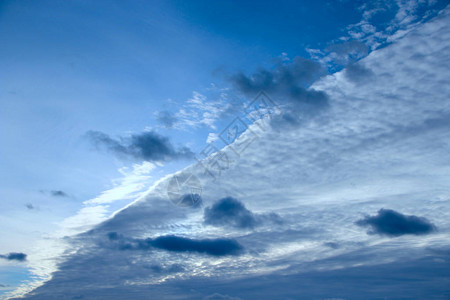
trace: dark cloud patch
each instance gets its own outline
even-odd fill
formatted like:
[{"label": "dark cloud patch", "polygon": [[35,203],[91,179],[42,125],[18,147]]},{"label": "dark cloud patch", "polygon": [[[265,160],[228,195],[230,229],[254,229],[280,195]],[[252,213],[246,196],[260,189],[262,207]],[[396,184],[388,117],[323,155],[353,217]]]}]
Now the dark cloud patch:
[{"label": "dark cloud patch", "polygon": [[257,221],[253,213],[245,207],[245,205],[239,201],[231,197],[227,197],[219,200],[210,207],[206,207],[204,211],[204,224],[215,226],[226,226],[243,229],[247,229],[252,228],[256,225]]},{"label": "dark cloud patch", "polygon": [[35,208],[31,203],[27,203],[26,205],[25,203],[26,208],[30,210],[35,209]]},{"label": "dark cloud patch", "polygon": [[189,148],[185,147],[177,149],[172,145],[168,138],[160,135],[154,132],[146,132],[139,134],[135,134],[128,138],[121,138],[117,140],[104,133],[96,131],[89,131],[86,135],[89,140],[98,148],[103,148],[113,153],[121,158],[127,158],[129,157],[140,160],[153,161],[166,161],[174,159],[193,158],[193,153]]},{"label": "dark cloud patch", "polygon": [[259,214],[255,214],[246,208],[244,204],[235,198],[227,197],[217,201],[210,207],[206,207],[204,211],[204,224],[219,227],[225,227],[241,229],[252,229],[256,226],[264,224],[280,225],[284,223],[282,219],[277,213]]},{"label": "dark cloud patch", "polygon": [[59,190],[52,190],[51,192],[50,190],[50,195],[54,196],[55,197],[68,197],[68,194],[63,191]]},{"label": "dark cloud patch", "polygon": [[13,252],[10,253],[2,255],[0,255],[0,259],[1,258],[11,261],[21,261],[21,262],[26,260],[27,255],[23,253]]},{"label": "dark cloud patch", "polygon": [[240,254],[243,248],[236,240],[232,239],[205,239],[197,240],[175,236],[173,235],[168,235],[149,240],[150,245],[156,248],[176,252],[192,252],[203,253],[215,256],[234,255]]},{"label": "dark cloud patch", "polygon": [[200,195],[195,193],[188,193],[190,194],[185,194],[182,196],[177,204],[178,205],[183,207],[198,208],[202,206],[202,201],[203,201]]},{"label": "dark cloud patch", "polygon": [[127,239],[115,232],[111,232],[107,234],[109,240],[116,243],[119,250],[142,250],[159,249],[174,252],[185,252],[202,253],[214,256],[237,255],[243,251],[243,247],[234,239],[190,239],[173,235],[161,236],[156,238],[138,239]]},{"label": "dark cloud patch", "polygon": [[411,215],[404,215],[391,209],[380,209],[377,215],[373,216],[368,216],[356,222],[357,225],[362,226],[370,226],[371,230],[368,234],[379,234],[391,236],[400,236],[406,234],[410,234],[421,235],[430,233],[436,229],[434,225],[424,218]]},{"label": "dark cloud patch", "polygon": [[288,99],[290,104],[296,105],[300,105],[304,104],[312,106],[326,106],[328,102],[327,94],[321,91],[316,91],[308,87],[321,76],[325,74],[325,70],[318,62],[300,57],[295,57],[291,62],[279,62],[273,70],[261,69],[249,76],[242,73],[238,73],[230,77],[229,79],[236,89],[247,96],[254,97],[259,91],[265,91],[272,95],[282,96],[280,99]]},{"label": "dark cloud patch", "polygon": [[158,113],[157,117],[157,121],[166,128],[173,128],[173,127],[177,121],[177,119],[174,114],[168,111],[162,111]]},{"label": "dark cloud patch", "polygon": [[107,235],[108,239],[111,240],[119,240],[119,238],[123,238],[116,232],[109,232]]},{"label": "dark cloud patch", "polygon": [[338,243],[332,242],[328,242],[324,243],[324,245],[333,249],[338,249],[340,247]]},{"label": "dark cloud patch", "polygon": [[59,197],[63,198],[65,197],[69,197],[69,195],[65,192],[61,190],[40,190],[39,192],[43,194],[48,195],[54,197]]},{"label": "dark cloud patch", "polygon": [[362,83],[366,82],[373,76],[373,72],[362,64],[363,63],[357,62],[359,63],[354,63],[347,66],[344,72],[344,76],[349,80],[355,83]]}]

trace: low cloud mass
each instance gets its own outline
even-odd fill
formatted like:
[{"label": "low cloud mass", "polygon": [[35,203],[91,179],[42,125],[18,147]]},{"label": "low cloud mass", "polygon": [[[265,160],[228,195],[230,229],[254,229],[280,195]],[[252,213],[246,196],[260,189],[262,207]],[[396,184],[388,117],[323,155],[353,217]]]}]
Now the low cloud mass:
[{"label": "low cloud mass", "polygon": [[368,216],[356,222],[357,225],[362,226],[371,226],[370,234],[378,234],[392,236],[399,236],[407,234],[421,235],[430,233],[435,230],[435,226],[426,219],[412,215],[405,215],[390,209],[380,209],[377,215],[373,216]]},{"label": "low cloud mass", "polygon": [[21,262],[26,260],[27,255],[25,253],[15,252],[11,252],[11,253],[0,255],[0,259],[1,258],[11,261],[21,261]]}]

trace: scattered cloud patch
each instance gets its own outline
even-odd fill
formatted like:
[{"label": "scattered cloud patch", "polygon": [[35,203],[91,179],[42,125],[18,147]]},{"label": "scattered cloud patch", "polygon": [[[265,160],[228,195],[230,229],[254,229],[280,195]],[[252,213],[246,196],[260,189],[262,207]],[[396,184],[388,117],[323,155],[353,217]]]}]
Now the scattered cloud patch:
[{"label": "scattered cloud patch", "polygon": [[263,224],[263,223],[282,224],[283,221],[279,215],[275,213],[261,214],[255,214],[246,208],[244,204],[235,198],[227,197],[217,201],[210,207],[206,207],[204,211],[204,224],[219,227],[225,227],[241,229],[252,229],[256,226]]},{"label": "scattered cloud patch", "polygon": [[162,236],[148,241],[150,245],[156,248],[174,252],[192,252],[203,253],[215,256],[234,255],[238,254],[244,249],[236,240],[232,239],[205,239],[197,240],[175,236],[173,235],[169,235],[167,236]]},{"label": "scattered cloud patch", "polygon": [[27,203],[26,205],[25,203],[25,207],[30,210],[35,209],[35,208],[31,203]]},{"label": "scattered cloud patch", "polygon": [[249,76],[246,75],[241,72],[231,76],[229,79],[237,90],[247,96],[253,97],[259,92],[263,90],[272,95],[279,95],[282,99],[286,99],[292,104],[307,104],[315,106],[325,106],[328,102],[328,97],[326,93],[322,91],[317,91],[313,89],[309,89],[310,85],[319,78],[326,73],[321,64],[312,60],[300,57],[296,57],[291,61],[280,61],[273,70],[268,70],[262,68]]},{"label": "scattered cloud patch", "polygon": [[344,42],[332,44],[324,50],[330,54],[328,59],[332,59],[334,63],[342,65],[346,65],[349,63],[355,62],[368,55],[369,51],[368,46],[361,42],[356,40],[353,40]]},{"label": "scattered cloud patch", "polygon": [[54,197],[61,197],[59,198],[69,197],[69,194],[61,190],[40,190],[39,192],[43,194],[48,195]]},{"label": "scattered cloud patch", "polygon": [[193,156],[193,152],[189,148],[185,147],[177,149],[172,145],[168,138],[160,135],[152,131],[132,135],[128,138],[113,139],[108,135],[104,133],[96,131],[89,131],[86,135],[89,140],[98,148],[103,148],[111,152],[121,158],[128,158],[130,157],[138,160],[153,161],[166,161],[176,159],[190,158]]},{"label": "scattered cloud patch", "polygon": [[405,215],[390,209],[380,209],[377,215],[373,216],[368,216],[356,222],[357,225],[362,226],[370,226],[371,228],[370,234],[378,234],[392,236],[399,236],[409,234],[421,235],[430,233],[435,230],[435,226],[426,219],[412,215]]},{"label": "scattered cloud patch", "polygon": [[229,197],[221,199],[215,203],[210,207],[206,207],[204,211],[204,224],[215,226],[226,226],[243,229],[249,229],[254,228],[257,222],[255,217],[253,213],[245,207],[245,205],[236,199]]},{"label": "scattered cloud patch", "polygon": [[140,239],[127,239],[121,235],[115,232],[111,232],[106,235],[110,241],[116,242],[120,250],[148,250],[154,248],[174,252],[182,252],[201,253],[215,256],[238,255],[243,251],[243,247],[234,239],[219,238],[215,239],[193,239],[171,235],[162,236],[154,238]]},{"label": "scattered cloud patch", "polygon": [[68,194],[63,191],[59,190],[54,190],[50,191],[50,194],[55,197],[68,197]]},{"label": "scattered cloud patch", "polygon": [[242,108],[243,103],[239,98],[232,95],[225,89],[220,89],[216,87],[213,87],[208,89],[205,94],[195,91],[194,91],[192,96],[174,116],[176,117],[177,121],[173,128],[180,129],[206,127],[213,129],[216,129],[216,122],[221,119],[225,118],[235,113]]},{"label": "scattered cloud patch", "polygon": [[164,127],[169,129],[173,128],[176,123],[178,119],[177,118],[172,112],[166,111],[160,111],[157,115],[157,121]]},{"label": "scattered cloud patch", "polygon": [[26,260],[27,255],[23,253],[19,252],[10,252],[12,253],[4,254],[0,255],[0,258],[5,259],[11,261],[21,261],[21,262]]}]

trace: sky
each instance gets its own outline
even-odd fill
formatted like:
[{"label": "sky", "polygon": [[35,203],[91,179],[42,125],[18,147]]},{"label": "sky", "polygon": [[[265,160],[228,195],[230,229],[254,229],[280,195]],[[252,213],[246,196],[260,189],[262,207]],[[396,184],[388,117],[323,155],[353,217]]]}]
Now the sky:
[{"label": "sky", "polygon": [[0,1],[0,228],[0,294],[1,298],[50,299],[374,299],[448,299],[450,272],[450,88],[450,11],[447,1],[401,0],[397,1],[112,1]]}]

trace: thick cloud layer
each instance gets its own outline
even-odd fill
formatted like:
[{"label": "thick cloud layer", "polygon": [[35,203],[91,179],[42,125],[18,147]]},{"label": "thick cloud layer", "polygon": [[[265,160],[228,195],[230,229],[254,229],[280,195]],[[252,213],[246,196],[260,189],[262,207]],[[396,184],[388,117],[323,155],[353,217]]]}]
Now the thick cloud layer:
[{"label": "thick cloud layer", "polygon": [[87,131],[87,136],[95,146],[104,148],[122,158],[129,157],[140,160],[153,161],[164,161],[183,158],[189,158],[193,156],[192,152],[189,148],[185,147],[179,149],[175,149],[168,139],[154,132],[146,132],[139,134],[132,135],[130,138],[121,138],[117,140],[104,133],[96,131]]},{"label": "thick cloud layer", "polygon": [[380,209],[377,215],[373,216],[368,216],[356,222],[357,225],[362,226],[370,226],[372,230],[368,233],[374,233],[392,236],[398,236],[406,234],[410,234],[421,235],[431,233],[436,227],[426,219],[412,215],[405,215],[390,209]]},{"label": "thick cloud layer", "polygon": [[1,258],[12,261],[25,261],[27,256],[27,255],[23,253],[12,252],[7,254],[1,255],[0,254],[0,258]]}]

